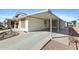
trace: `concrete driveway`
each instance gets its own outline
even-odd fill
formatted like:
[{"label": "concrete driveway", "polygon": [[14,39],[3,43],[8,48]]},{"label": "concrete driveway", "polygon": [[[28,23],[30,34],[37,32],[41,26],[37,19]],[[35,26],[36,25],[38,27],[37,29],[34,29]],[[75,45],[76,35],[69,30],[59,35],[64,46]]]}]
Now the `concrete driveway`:
[{"label": "concrete driveway", "polygon": [[42,46],[45,45],[45,44],[48,40],[49,42],[50,34],[49,32],[43,32],[45,31],[41,32],[43,31],[39,32],[41,31],[37,32],[27,32],[29,33],[20,32],[20,35],[10,38],[0,41],[0,50],[26,50],[37,49],[41,49]]},{"label": "concrete driveway", "polygon": [[[20,33],[20,35],[12,37],[13,38],[10,38],[0,41],[0,50],[38,50],[42,48],[50,39],[50,32],[46,31],[42,31],[30,32],[27,33],[16,30],[16,31]],[[60,33],[52,33],[52,35],[53,39],[51,40],[54,40],[58,42],[62,43],[66,45],[68,45],[69,41],[69,35],[64,34]],[[62,32],[66,32],[67,34],[68,30]],[[59,38],[54,38],[57,37]]]}]

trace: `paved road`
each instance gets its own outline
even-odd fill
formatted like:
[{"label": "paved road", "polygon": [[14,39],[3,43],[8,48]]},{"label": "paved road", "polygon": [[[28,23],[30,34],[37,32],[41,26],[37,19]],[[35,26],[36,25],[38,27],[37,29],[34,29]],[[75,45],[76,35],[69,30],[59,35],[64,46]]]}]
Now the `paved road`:
[{"label": "paved road", "polygon": [[5,50],[21,50],[30,49],[40,42],[44,39],[49,36],[49,32],[32,32],[26,33],[20,32],[20,35],[10,38],[0,41],[0,49]]}]

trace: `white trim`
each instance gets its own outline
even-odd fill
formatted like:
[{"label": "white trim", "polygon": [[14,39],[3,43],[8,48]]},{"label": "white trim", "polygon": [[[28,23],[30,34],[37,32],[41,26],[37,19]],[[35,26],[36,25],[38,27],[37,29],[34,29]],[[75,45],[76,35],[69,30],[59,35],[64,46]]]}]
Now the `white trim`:
[{"label": "white trim", "polygon": [[47,10],[43,10],[38,12],[31,13],[33,14],[31,14],[26,15],[29,16],[37,14],[44,12],[48,12],[48,8]]}]

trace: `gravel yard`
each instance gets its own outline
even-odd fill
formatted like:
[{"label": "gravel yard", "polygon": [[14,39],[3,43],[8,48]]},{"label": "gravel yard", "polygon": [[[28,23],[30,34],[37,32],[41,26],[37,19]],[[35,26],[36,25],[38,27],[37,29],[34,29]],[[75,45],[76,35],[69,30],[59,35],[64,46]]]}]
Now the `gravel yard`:
[{"label": "gravel yard", "polygon": [[0,32],[0,40],[2,40],[12,37],[19,35],[20,34],[16,32],[11,30],[7,30],[7,31]]}]

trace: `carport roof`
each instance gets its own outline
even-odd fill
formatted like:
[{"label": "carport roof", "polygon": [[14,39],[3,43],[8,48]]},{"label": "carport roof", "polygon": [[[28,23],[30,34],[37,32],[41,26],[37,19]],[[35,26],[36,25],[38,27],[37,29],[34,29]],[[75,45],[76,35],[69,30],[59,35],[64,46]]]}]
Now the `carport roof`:
[{"label": "carport roof", "polygon": [[53,19],[61,19],[55,15],[49,10],[42,10],[44,11],[36,12],[25,16],[30,17],[43,19],[50,19],[50,17]]}]

